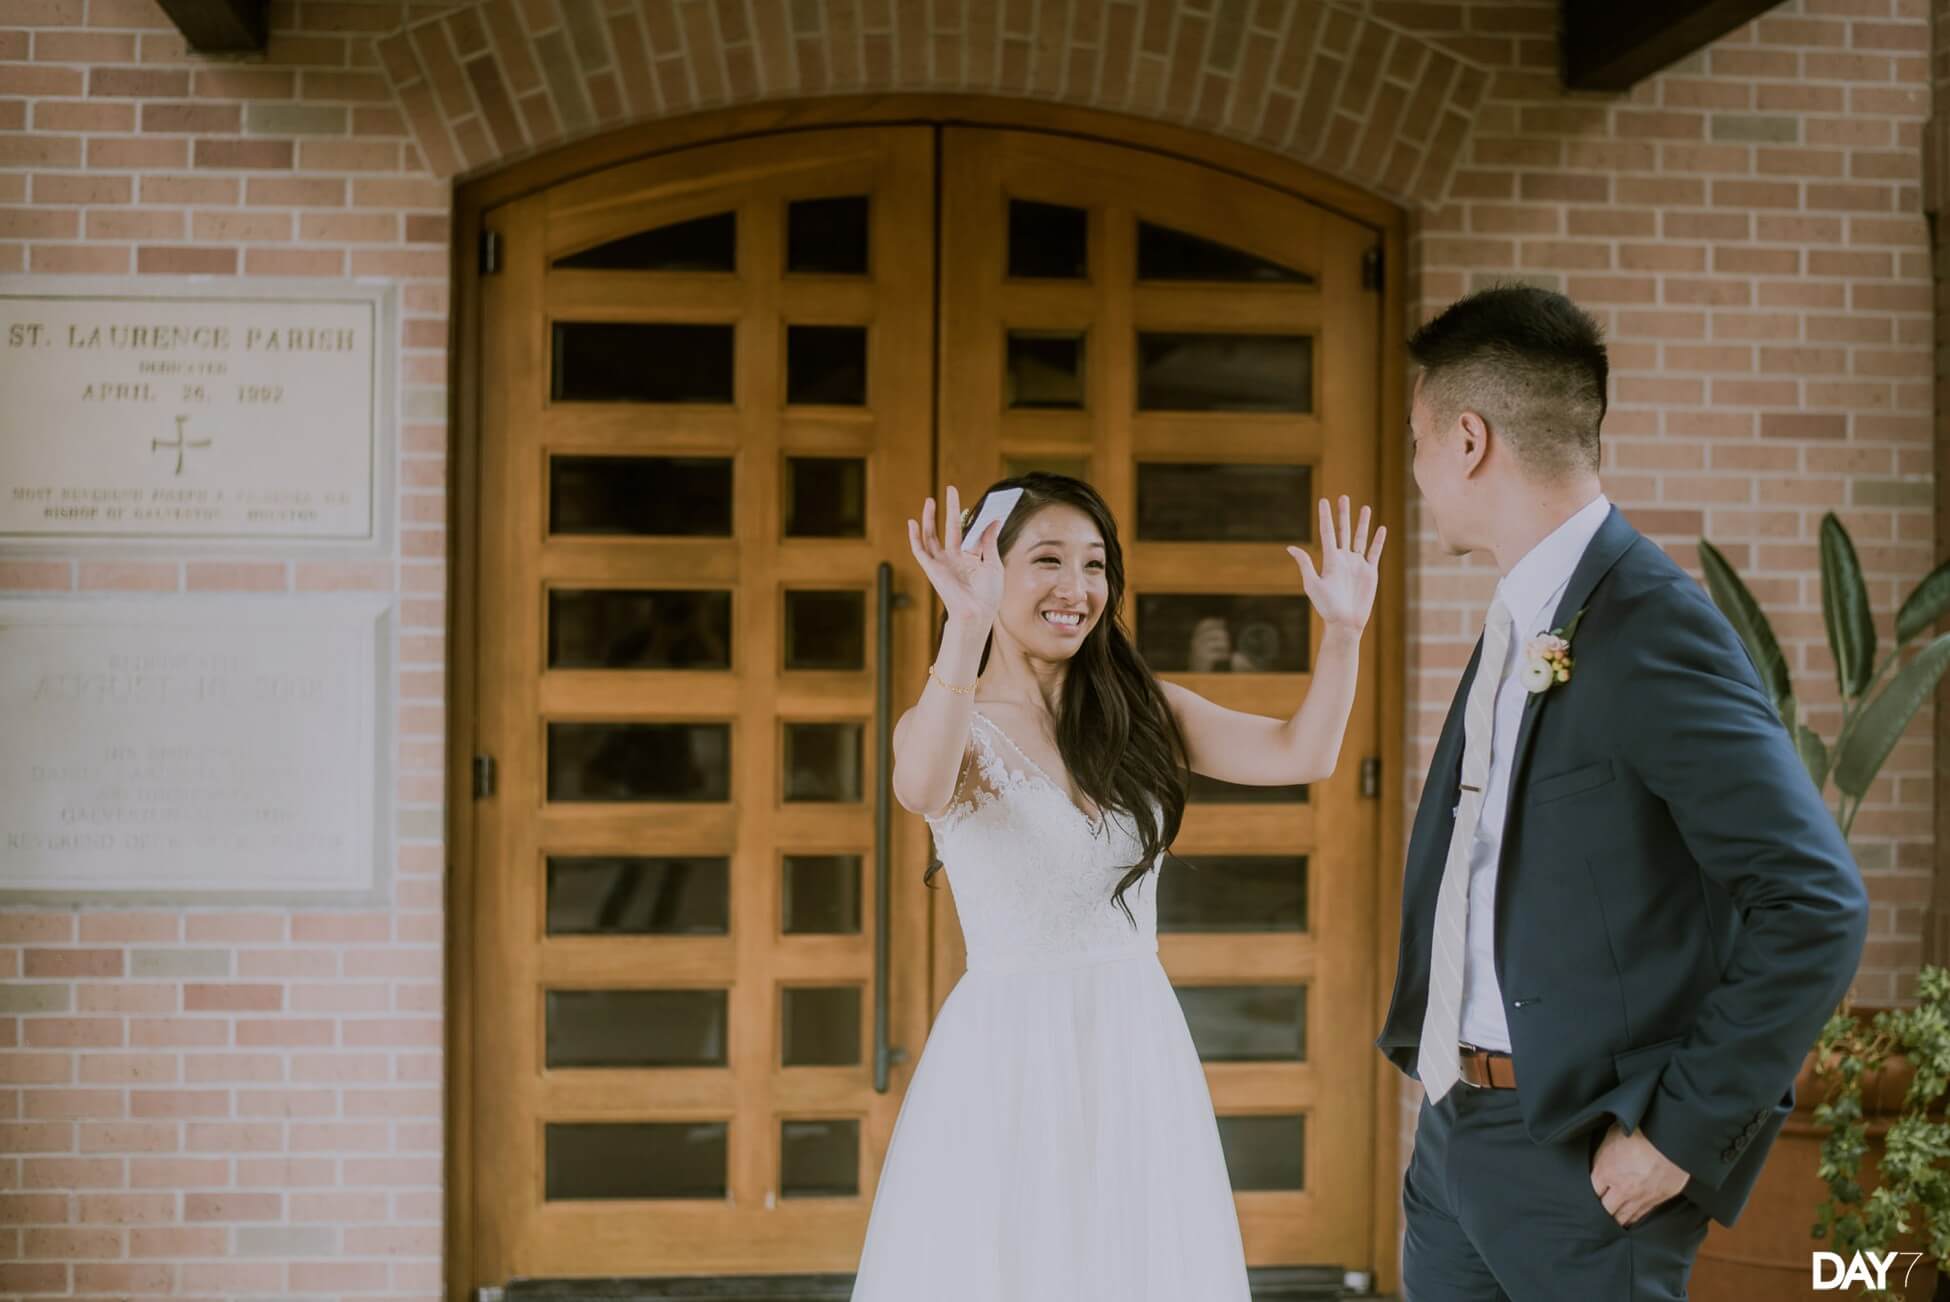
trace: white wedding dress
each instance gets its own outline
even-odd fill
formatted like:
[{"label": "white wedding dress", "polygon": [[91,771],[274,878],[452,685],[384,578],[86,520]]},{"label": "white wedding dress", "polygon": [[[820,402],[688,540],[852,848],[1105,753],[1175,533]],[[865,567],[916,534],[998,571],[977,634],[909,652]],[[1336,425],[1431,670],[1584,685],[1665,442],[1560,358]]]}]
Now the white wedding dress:
[{"label": "white wedding dress", "polygon": [[1124,894],[1138,927],[1111,901],[1120,866],[1135,864],[1142,850],[1128,819],[1113,815],[1098,826],[988,718],[977,711],[954,802],[931,825],[967,941],[968,971],[947,997],[924,1048],[889,1143],[852,1296],[853,1302],[1249,1302],[1249,1289],[1238,1221],[1209,1091],[1183,1012],[1156,955],[1157,864]]}]

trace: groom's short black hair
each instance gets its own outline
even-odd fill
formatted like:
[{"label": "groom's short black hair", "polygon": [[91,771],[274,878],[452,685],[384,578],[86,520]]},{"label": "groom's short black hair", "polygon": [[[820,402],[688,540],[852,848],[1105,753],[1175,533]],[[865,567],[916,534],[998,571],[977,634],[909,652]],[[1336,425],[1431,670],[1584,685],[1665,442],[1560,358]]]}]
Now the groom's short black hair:
[{"label": "groom's short black hair", "polygon": [[1607,405],[1608,358],[1598,322],[1564,295],[1537,287],[1516,285],[1486,288],[1456,302],[1414,333],[1407,344],[1411,357],[1422,369],[1422,395],[1436,416],[1438,429],[1445,429],[1465,410],[1478,412],[1496,434],[1511,441],[1520,463],[1535,477],[1551,481],[1580,470],[1596,472],[1600,460],[1599,430]]}]

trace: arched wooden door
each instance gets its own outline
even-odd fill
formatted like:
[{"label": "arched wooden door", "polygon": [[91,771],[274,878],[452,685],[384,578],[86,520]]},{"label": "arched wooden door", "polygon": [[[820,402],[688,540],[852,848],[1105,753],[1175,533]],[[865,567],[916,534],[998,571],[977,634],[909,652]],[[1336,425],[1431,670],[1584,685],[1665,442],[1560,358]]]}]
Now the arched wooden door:
[{"label": "arched wooden door", "polygon": [[[499,266],[481,279],[474,744],[481,778],[471,831],[468,1022],[469,1280],[845,1272],[854,1265],[903,1086],[962,959],[950,898],[920,886],[929,846],[922,822],[884,804],[881,736],[922,684],[937,612],[906,549],[904,521],[944,481],[971,495],[1006,470],[1046,464],[1091,478],[1123,521],[1132,582],[1126,617],[1155,668],[1237,708],[1290,713],[1304,692],[1316,633],[1282,542],[1310,540],[1315,495],[1376,493],[1379,296],[1361,288],[1374,231],[1252,180],[1117,145],[1012,131],[903,125],[810,131],[689,149],[579,177],[487,213]],[[1376,805],[1360,789],[1379,714],[1371,663],[1341,771],[1314,790],[1198,786],[1176,851],[1199,867],[1166,871],[1162,951],[1207,1064],[1253,1264],[1369,1265],[1374,1243]]]}]

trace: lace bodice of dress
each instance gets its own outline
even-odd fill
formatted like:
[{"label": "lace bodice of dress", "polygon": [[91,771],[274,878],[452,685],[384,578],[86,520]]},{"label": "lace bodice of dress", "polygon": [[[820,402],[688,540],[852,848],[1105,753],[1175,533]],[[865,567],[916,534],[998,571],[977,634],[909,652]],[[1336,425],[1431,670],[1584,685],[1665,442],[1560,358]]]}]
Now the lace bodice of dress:
[{"label": "lace bodice of dress", "polygon": [[1099,822],[1086,816],[1057,782],[1017,747],[995,723],[976,710],[954,799],[946,811],[928,820],[952,890],[968,951],[970,970],[1017,970],[1071,964],[1155,949],[1157,864],[1123,894],[1137,925],[1135,930],[1111,896],[1127,867],[1137,862],[1142,849],[1131,817],[1109,811]]}]

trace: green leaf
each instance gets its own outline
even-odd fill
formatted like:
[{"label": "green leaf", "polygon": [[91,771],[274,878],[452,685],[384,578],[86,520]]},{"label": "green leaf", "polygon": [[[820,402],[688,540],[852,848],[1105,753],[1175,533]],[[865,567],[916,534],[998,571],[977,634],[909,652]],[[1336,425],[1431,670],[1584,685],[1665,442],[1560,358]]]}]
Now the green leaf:
[{"label": "green leaf", "polygon": [[1821,737],[1804,725],[1796,724],[1796,741],[1797,749],[1817,790],[1823,787],[1827,779],[1829,758],[1826,746]]},{"label": "green leaf", "polygon": [[1850,537],[1833,512],[1824,514],[1820,532],[1820,554],[1823,583],[1823,610],[1831,652],[1835,659],[1841,695],[1848,699],[1858,698],[1870,682],[1876,647],[1876,635],[1860,567]]},{"label": "green leaf", "polygon": [[1878,771],[1922,705],[1931,698],[1944,671],[1950,667],[1950,634],[1943,634],[1927,645],[1857,716],[1835,760],[1834,778],[1837,789],[1858,800],[1873,782]]},{"label": "green leaf", "polygon": [[1919,583],[1902,605],[1896,619],[1896,633],[1899,644],[1932,627],[1950,606],[1950,559],[1946,561]]},{"label": "green leaf", "polygon": [[1749,590],[1720,552],[1702,537],[1699,544],[1700,557],[1711,597],[1741,638],[1760,678],[1773,700],[1784,723],[1793,726],[1795,709],[1789,669],[1770,624]]}]

